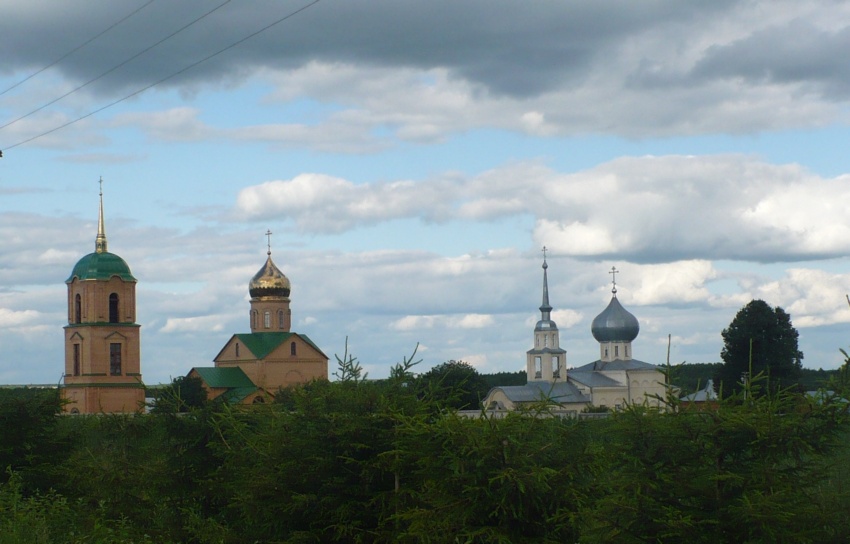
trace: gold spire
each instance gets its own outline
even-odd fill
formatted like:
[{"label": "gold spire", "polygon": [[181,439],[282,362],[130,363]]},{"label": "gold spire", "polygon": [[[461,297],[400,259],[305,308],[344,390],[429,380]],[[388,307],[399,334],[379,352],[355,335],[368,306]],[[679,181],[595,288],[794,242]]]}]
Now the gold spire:
[{"label": "gold spire", "polygon": [[103,181],[101,176],[99,182],[100,186],[100,190],[99,194],[100,200],[98,222],[98,230],[96,238],[96,253],[107,253],[107,241],[105,233],[103,205],[103,196],[102,187]]}]

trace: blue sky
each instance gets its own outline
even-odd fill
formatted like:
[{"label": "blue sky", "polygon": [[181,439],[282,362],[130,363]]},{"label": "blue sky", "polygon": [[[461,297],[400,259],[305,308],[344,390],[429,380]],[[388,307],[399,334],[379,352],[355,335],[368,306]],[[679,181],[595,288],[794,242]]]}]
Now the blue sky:
[{"label": "blue sky", "polygon": [[[633,352],[639,360],[663,364],[671,335],[671,362],[718,362],[722,330],[749,299],[761,298],[790,312],[808,368],[836,368],[847,346],[850,232],[850,157],[847,153],[850,74],[844,61],[850,42],[850,5],[829,1],[608,2],[522,3],[503,1],[244,2],[80,1],[56,10],[53,2],[11,0],[0,5],[0,126],[0,213],[0,383],[52,383],[61,379],[67,277],[77,260],[94,249],[99,178],[103,176],[109,248],[126,259],[136,277],[144,379],[155,384],[210,362],[232,333],[248,331],[248,281],[265,261],[266,230],[271,228],[273,260],[292,281],[293,330],[307,334],[332,358],[348,345],[372,377],[380,377],[418,345],[421,371],[449,359],[467,360],[485,373],[523,369],[541,296],[541,247],[548,246],[550,292],[569,365],[580,366],[599,356],[589,325],[610,299],[610,267],[618,267],[618,297],[642,324]],[[307,5],[307,9],[195,66],[186,68]],[[165,82],[89,115],[166,77]]]}]

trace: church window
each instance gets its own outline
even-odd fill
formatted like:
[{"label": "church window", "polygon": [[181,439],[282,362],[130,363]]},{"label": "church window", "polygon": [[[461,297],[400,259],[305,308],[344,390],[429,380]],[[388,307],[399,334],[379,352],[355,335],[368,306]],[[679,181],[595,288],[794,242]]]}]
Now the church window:
[{"label": "church window", "polygon": [[536,338],[536,347],[539,348],[540,346],[540,338],[538,335]]},{"label": "church window", "polygon": [[551,343],[553,347],[557,347],[555,333],[552,333],[551,336]]},{"label": "church window", "polygon": [[235,346],[235,353],[236,357],[239,357],[240,355],[240,347],[239,343],[236,343]]},{"label": "church window", "polygon": [[541,378],[542,376],[542,361],[541,357],[537,356],[536,358],[535,356],[535,378]]},{"label": "church window", "polygon": [[121,375],[122,371],[121,343],[110,343],[110,374],[114,376]]},{"label": "church window", "polygon": [[294,342],[292,342],[290,346],[290,350],[291,356],[296,356],[296,343]]},{"label": "church window", "polygon": [[283,310],[278,310],[278,327],[281,329],[285,328],[284,327],[284,314]]},{"label": "church window", "polygon": [[112,293],[109,297],[109,323],[119,323],[119,298],[117,293]]},{"label": "church window", "polygon": [[607,359],[609,355],[609,351],[607,347],[604,350],[604,357]]},{"label": "church window", "polygon": [[251,312],[251,327],[252,329],[256,329],[258,324],[257,322],[258,318],[258,312],[255,310]]},{"label": "church window", "polygon": [[560,377],[560,368],[559,357],[554,355],[552,359],[553,377],[558,378]]},{"label": "church window", "polygon": [[625,353],[625,357],[629,358],[629,347],[627,346],[624,347]]},{"label": "church window", "polygon": [[264,314],[264,328],[268,329],[269,328],[271,327],[271,312],[269,311],[265,311]]},{"label": "church window", "polygon": [[544,336],[544,347],[549,347],[548,336]]},{"label": "church window", "polygon": [[73,376],[80,376],[80,344],[73,344]]},{"label": "church window", "polygon": [[78,324],[82,322],[81,313],[81,295],[77,293],[75,297],[74,318],[74,323],[78,323]]},{"label": "church window", "polygon": [[614,346],[614,355],[615,357],[619,357],[619,346]]}]

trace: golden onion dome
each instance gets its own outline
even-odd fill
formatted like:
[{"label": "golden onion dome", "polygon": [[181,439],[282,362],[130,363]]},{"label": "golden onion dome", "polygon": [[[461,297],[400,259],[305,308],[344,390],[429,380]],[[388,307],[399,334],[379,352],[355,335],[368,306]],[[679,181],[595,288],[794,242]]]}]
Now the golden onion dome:
[{"label": "golden onion dome", "polygon": [[289,297],[291,285],[289,280],[277,267],[273,262],[270,253],[265,264],[253,277],[249,283],[249,293],[252,298],[279,297],[285,298]]}]

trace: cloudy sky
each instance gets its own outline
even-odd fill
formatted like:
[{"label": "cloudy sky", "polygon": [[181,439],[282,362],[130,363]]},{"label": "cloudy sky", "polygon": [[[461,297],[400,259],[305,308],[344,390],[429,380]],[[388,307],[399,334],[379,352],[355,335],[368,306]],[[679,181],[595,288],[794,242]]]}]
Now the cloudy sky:
[{"label": "cloudy sky", "polygon": [[249,331],[247,283],[264,262],[269,228],[274,261],[292,281],[293,330],[308,334],[332,359],[348,346],[372,377],[380,377],[418,345],[421,371],[450,359],[463,359],[484,372],[521,370],[540,306],[542,246],[548,247],[551,302],[571,367],[590,362],[599,355],[589,324],[611,299],[610,268],[617,266],[618,297],[641,323],[633,354],[640,360],[663,364],[671,335],[671,362],[715,362],[722,347],[720,332],[745,303],[756,297],[788,310],[798,330],[807,368],[836,368],[848,346],[850,274],[850,110],[850,3],[835,0],[535,2],[493,0],[249,1],[82,0],[59,5],[47,0],[5,0],[0,7],[0,311],[0,383],[56,383],[62,375],[67,276],[79,258],[94,250],[99,178],[103,177],[109,250],[126,258],[136,278],[144,379],[153,384],[210,363],[232,333]]}]

